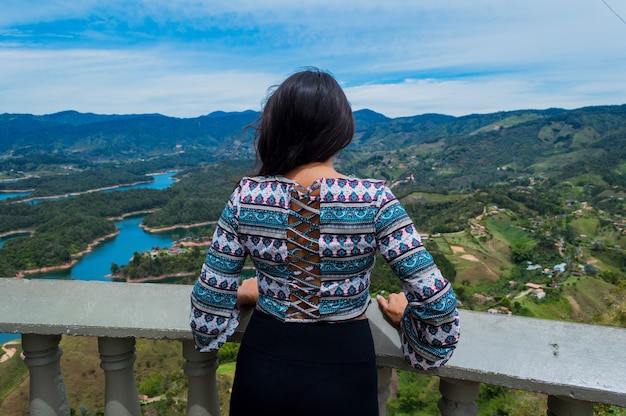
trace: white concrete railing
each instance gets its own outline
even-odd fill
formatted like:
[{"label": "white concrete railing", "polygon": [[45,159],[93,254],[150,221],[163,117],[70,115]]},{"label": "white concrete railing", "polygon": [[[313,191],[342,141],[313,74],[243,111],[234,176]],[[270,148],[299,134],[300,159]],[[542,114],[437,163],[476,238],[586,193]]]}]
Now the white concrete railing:
[{"label": "white concrete railing", "polygon": [[[105,379],[105,416],[141,415],[133,373],[135,338],[173,339],[182,341],[188,385],[188,416],[219,415],[215,373],[217,363],[215,354],[199,354],[193,348],[188,323],[190,286],[161,284],[34,280],[0,278],[0,332],[21,333],[24,356],[30,372],[30,415],[69,415],[70,411],[59,365],[61,335],[97,337]],[[484,383],[548,394],[548,415],[593,415],[593,403],[600,402],[626,407],[626,329],[483,313],[461,310],[461,341],[449,364],[430,373],[440,377],[441,398],[438,403],[442,416],[477,415],[476,401],[480,383]],[[374,301],[368,312],[379,365],[379,394],[382,415],[389,388],[389,378],[392,367],[409,370],[401,355],[397,330],[386,323]],[[245,318],[234,339],[239,340],[246,322]]]}]

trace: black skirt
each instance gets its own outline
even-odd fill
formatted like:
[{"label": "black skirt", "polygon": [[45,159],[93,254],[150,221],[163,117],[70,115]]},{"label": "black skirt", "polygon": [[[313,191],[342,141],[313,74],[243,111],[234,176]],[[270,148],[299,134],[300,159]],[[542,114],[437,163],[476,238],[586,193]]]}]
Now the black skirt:
[{"label": "black skirt", "polygon": [[338,323],[283,323],[262,312],[255,310],[244,334],[239,351],[230,405],[230,416],[268,415],[365,416],[378,414],[377,391],[377,375],[374,347],[368,320],[354,320]]}]

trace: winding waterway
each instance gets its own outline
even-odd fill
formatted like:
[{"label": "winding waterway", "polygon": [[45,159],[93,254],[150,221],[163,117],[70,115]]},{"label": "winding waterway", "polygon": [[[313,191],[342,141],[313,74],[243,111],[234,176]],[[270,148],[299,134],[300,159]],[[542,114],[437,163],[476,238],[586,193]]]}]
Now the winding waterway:
[{"label": "winding waterway", "polygon": [[[142,252],[150,250],[153,246],[166,247],[171,246],[173,232],[155,233],[148,233],[138,226],[142,223],[143,216],[133,216],[114,222],[120,233],[115,237],[94,247],[92,251],[80,258],[77,264],[70,269],[29,276],[29,278],[59,279],[94,280],[107,281],[111,280],[108,276],[112,262],[119,265],[126,264],[135,252]],[[143,188],[164,189],[171,185],[174,181],[173,177],[175,172],[154,175],[156,181],[146,184],[141,184],[113,189],[107,191]],[[16,338],[16,334],[0,334],[0,344]],[[0,245],[6,241],[12,237],[0,240]]]},{"label": "winding waterway", "polygon": [[116,263],[120,265],[127,264],[135,252],[145,252],[156,246],[163,247],[169,247],[172,242],[172,232],[153,234],[145,231],[139,226],[144,216],[126,217],[120,221],[116,221],[115,224],[119,231],[118,235],[112,239],[98,245],[93,250],[82,257],[77,264],[70,269],[30,276],[51,279],[95,280],[105,281],[112,280],[106,275],[110,274],[111,263]]}]

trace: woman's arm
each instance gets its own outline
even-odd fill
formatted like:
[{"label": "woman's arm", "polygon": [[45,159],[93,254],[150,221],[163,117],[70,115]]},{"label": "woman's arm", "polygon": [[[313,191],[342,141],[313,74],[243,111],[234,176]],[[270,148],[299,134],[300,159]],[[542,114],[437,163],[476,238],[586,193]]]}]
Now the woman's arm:
[{"label": "woman's arm", "polygon": [[428,370],[445,364],[452,355],[459,338],[459,322],[455,296],[451,285],[442,275],[430,255],[421,242],[420,236],[402,205],[397,201],[389,189],[385,189],[384,195],[381,199],[376,224],[376,234],[378,249],[393,271],[402,281],[405,300],[399,295],[393,295],[387,300],[379,300],[383,313],[392,321],[400,326],[403,351],[406,359],[413,367]]},{"label": "woman's arm", "polygon": [[215,230],[210,248],[208,249],[201,273],[194,286],[191,295],[191,305],[190,324],[197,350],[204,352],[214,351],[220,348],[234,332],[239,323],[239,310],[237,306],[238,286],[245,259],[245,250],[238,236],[238,205],[240,186],[233,193],[221,215]]}]

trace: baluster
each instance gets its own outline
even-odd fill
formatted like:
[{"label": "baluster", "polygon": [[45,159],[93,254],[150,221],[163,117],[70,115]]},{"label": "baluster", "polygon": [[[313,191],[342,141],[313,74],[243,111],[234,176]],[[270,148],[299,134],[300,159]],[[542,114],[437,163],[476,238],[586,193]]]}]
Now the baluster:
[{"label": "baluster", "polygon": [[141,412],[134,375],[133,366],[135,359],[135,338],[117,338],[99,337],[98,344],[101,361],[100,367],[105,371],[105,416],[141,416]]},{"label": "baluster", "polygon": [[548,403],[547,416],[591,416],[594,414],[593,407],[593,403],[582,401],[561,396],[553,396],[551,394],[548,398]]},{"label": "baluster", "polygon": [[216,372],[218,365],[217,352],[207,353],[201,353],[195,350],[193,341],[185,340],[183,343],[183,356],[186,360],[184,367],[184,371],[188,378],[188,393],[187,416],[220,416],[220,405],[217,386]]},{"label": "baluster", "polygon": [[386,403],[389,397],[391,385],[392,367],[377,367],[377,371],[378,375],[377,380],[378,400],[379,416],[386,416]]},{"label": "baluster", "polygon": [[440,378],[439,390],[442,395],[438,402],[438,407],[442,416],[477,416],[478,408],[475,402],[479,394],[480,383],[476,382]]},{"label": "baluster", "polygon": [[24,353],[24,362],[29,367],[30,380],[29,403],[31,416],[65,416],[70,415],[70,408],[60,367],[60,358],[63,352],[58,346],[61,339],[61,335],[22,334],[22,345]]}]

